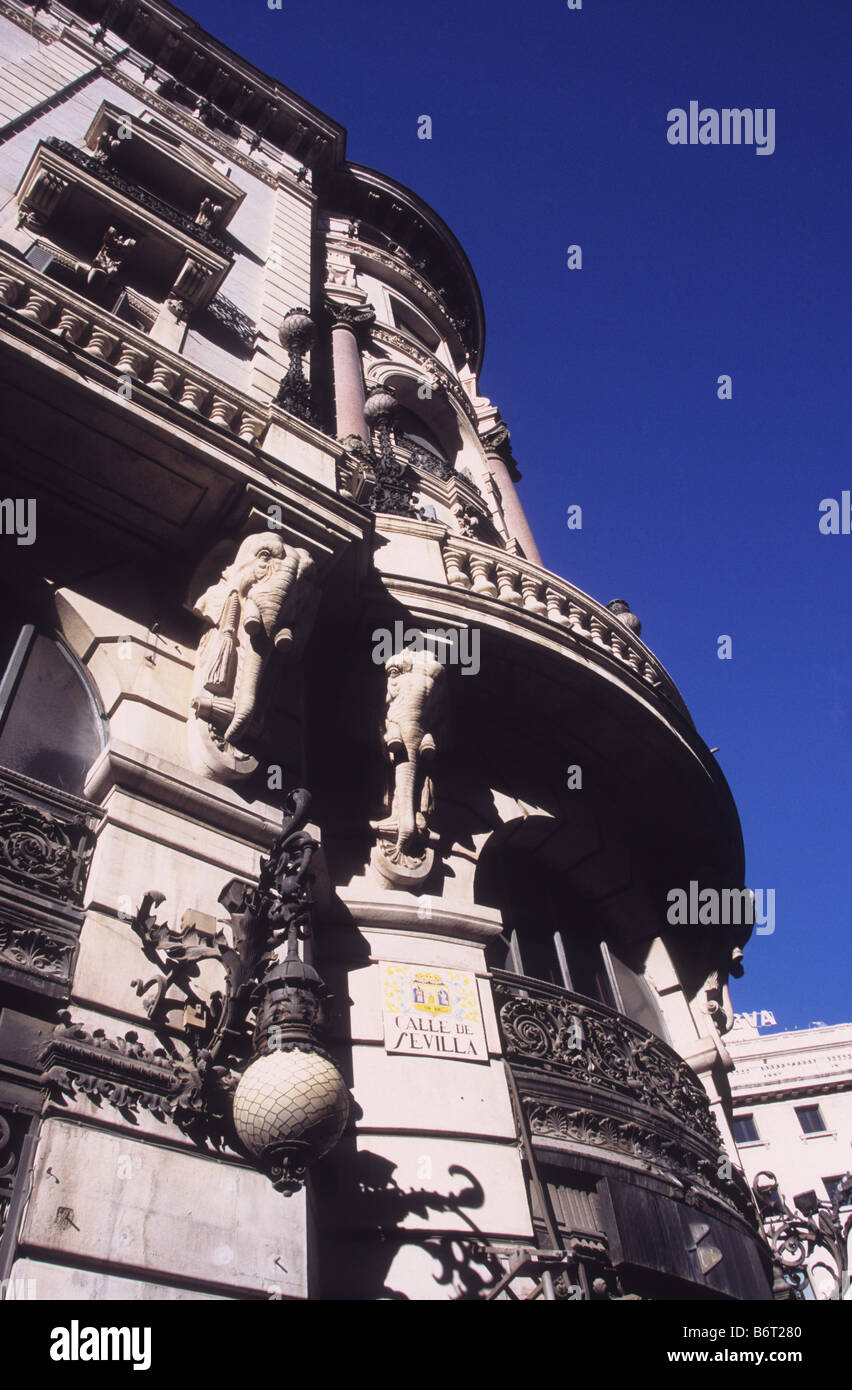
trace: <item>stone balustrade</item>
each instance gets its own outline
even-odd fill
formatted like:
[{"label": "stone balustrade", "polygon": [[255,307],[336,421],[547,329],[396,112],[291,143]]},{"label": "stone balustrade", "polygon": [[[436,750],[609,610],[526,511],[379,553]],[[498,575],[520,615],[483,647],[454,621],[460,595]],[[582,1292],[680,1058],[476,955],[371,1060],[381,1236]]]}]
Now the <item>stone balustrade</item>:
[{"label": "stone balustrade", "polygon": [[685,705],[674,683],[662,665],[628,627],[604,606],[556,575],[523,559],[485,544],[457,537],[447,537],[442,546],[447,583],[451,586],[511,607],[559,627],[579,642],[606,652],[689,718]]},{"label": "stone balustrade", "polygon": [[5,253],[0,253],[0,303],[22,319],[45,327],[59,339],[114,368],[118,376],[115,388],[132,391],[135,382],[177,403],[250,445],[261,437],[269,420],[262,403],[231,389],[190,362],[102,308]]}]

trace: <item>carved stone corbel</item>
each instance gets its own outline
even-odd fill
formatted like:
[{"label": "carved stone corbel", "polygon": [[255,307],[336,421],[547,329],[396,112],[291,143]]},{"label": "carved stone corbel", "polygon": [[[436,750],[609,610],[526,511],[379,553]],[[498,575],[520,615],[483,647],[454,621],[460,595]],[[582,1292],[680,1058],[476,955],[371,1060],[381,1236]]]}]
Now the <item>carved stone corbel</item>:
[{"label": "carved stone corbel", "polygon": [[42,169],[37,175],[21,204],[18,219],[18,226],[22,225],[33,231],[43,231],[56,210],[62,196],[69,186],[69,180],[49,169]]},{"label": "carved stone corbel", "polygon": [[286,543],[279,533],[271,531],[251,534],[240,544],[233,562],[222,571],[221,576],[197,601],[192,610],[211,625],[199,644],[192,690],[189,735],[193,767],[204,774],[221,780],[235,780],[255,772],[257,761],[246,752],[245,744],[259,728],[262,716],[259,704],[262,677],[273,658],[297,658],[311,630],[320,594],[314,578],[315,563],[307,550]]},{"label": "carved stone corbel", "polygon": [[436,753],[435,732],[442,717],[445,695],[445,676],[443,664],[425,646],[408,648],[386,661],[387,687],[387,711],[384,738],[389,763],[388,814],[382,821],[372,823],[378,835],[371,859],[372,866],[388,882],[397,887],[409,887],[425,881],[434,865],[434,851],[430,845],[438,839],[428,824],[434,809],[433,785],[424,768]]},{"label": "carved stone corbel", "polygon": [[104,287],[113,279],[137,244],[137,238],[122,235],[115,226],[111,225],[105,231],[101,245],[93,260],[86,277],[87,285]]}]

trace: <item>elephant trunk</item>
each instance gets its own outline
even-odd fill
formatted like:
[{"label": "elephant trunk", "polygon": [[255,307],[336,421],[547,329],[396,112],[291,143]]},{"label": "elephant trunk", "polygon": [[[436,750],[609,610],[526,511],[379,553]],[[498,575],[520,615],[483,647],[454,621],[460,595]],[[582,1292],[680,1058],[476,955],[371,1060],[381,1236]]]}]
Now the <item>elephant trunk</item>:
[{"label": "elephant trunk", "polygon": [[255,649],[250,640],[246,645],[239,676],[239,686],[237,690],[234,715],[224,735],[226,742],[234,743],[245,731],[254,712],[261,673],[264,663],[263,654]]},{"label": "elephant trunk", "polygon": [[417,829],[415,804],[416,788],[419,754],[412,748],[406,761],[397,763],[395,771],[395,788],[397,831],[397,847],[403,850],[408,846]]}]

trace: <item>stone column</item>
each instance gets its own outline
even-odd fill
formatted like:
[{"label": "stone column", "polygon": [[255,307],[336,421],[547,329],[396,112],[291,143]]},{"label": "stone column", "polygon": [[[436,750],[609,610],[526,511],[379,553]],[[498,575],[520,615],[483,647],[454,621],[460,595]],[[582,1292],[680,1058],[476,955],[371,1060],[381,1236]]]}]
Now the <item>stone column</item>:
[{"label": "stone column", "polygon": [[369,444],[371,436],[364,414],[365,392],[359,338],[359,333],[376,321],[371,306],[361,303],[342,303],[327,297],[326,307],[332,321],[332,355],[334,382],[334,393],[337,439],[352,435],[357,436]]},{"label": "stone column", "polygon": [[541,556],[514,485],[513,474],[515,479],[521,477],[511,455],[509,430],[501,423],[481,436],[491,473],[501,496],[501,507],[506,525],[510,533],[518,542],[525,558],[536,564],[542,564]]}]

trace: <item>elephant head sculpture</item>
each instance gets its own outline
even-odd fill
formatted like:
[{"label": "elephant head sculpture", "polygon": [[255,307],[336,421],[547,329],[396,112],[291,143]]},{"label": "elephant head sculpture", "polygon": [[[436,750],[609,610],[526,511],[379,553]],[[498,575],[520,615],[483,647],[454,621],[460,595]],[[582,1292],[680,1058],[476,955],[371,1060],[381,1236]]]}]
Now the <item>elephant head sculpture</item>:
[{"label": "elephant head sculpture", "polygon": [[389,817],[374,826],[379,835],[377,868],[393,881],[425,876],[431,867],[432,853],[428,848],[429,833],[428,818],[434,808],[433,787],[425,768],[436,752],[435,733],[442,716],[445,676],[443,665],[427,648],[405,650],[386,661],[387,707],[384,740],[391,766],[392,780]]},{"label": "elephant head sculpture", "polygon": [[195,605],[194,611],[212,625],[199,644],[191,707],[199,720],[205,721],[220,752],[240,743],[256,715],[261,678],[273,652],[292,655],[304,644],[320,595],[313,578],[315,564],[307,550],[287,545],[279,533],[268,532],[249,535],[240,545],[232,564],[224,569],[218,582],[205,591]]}]

